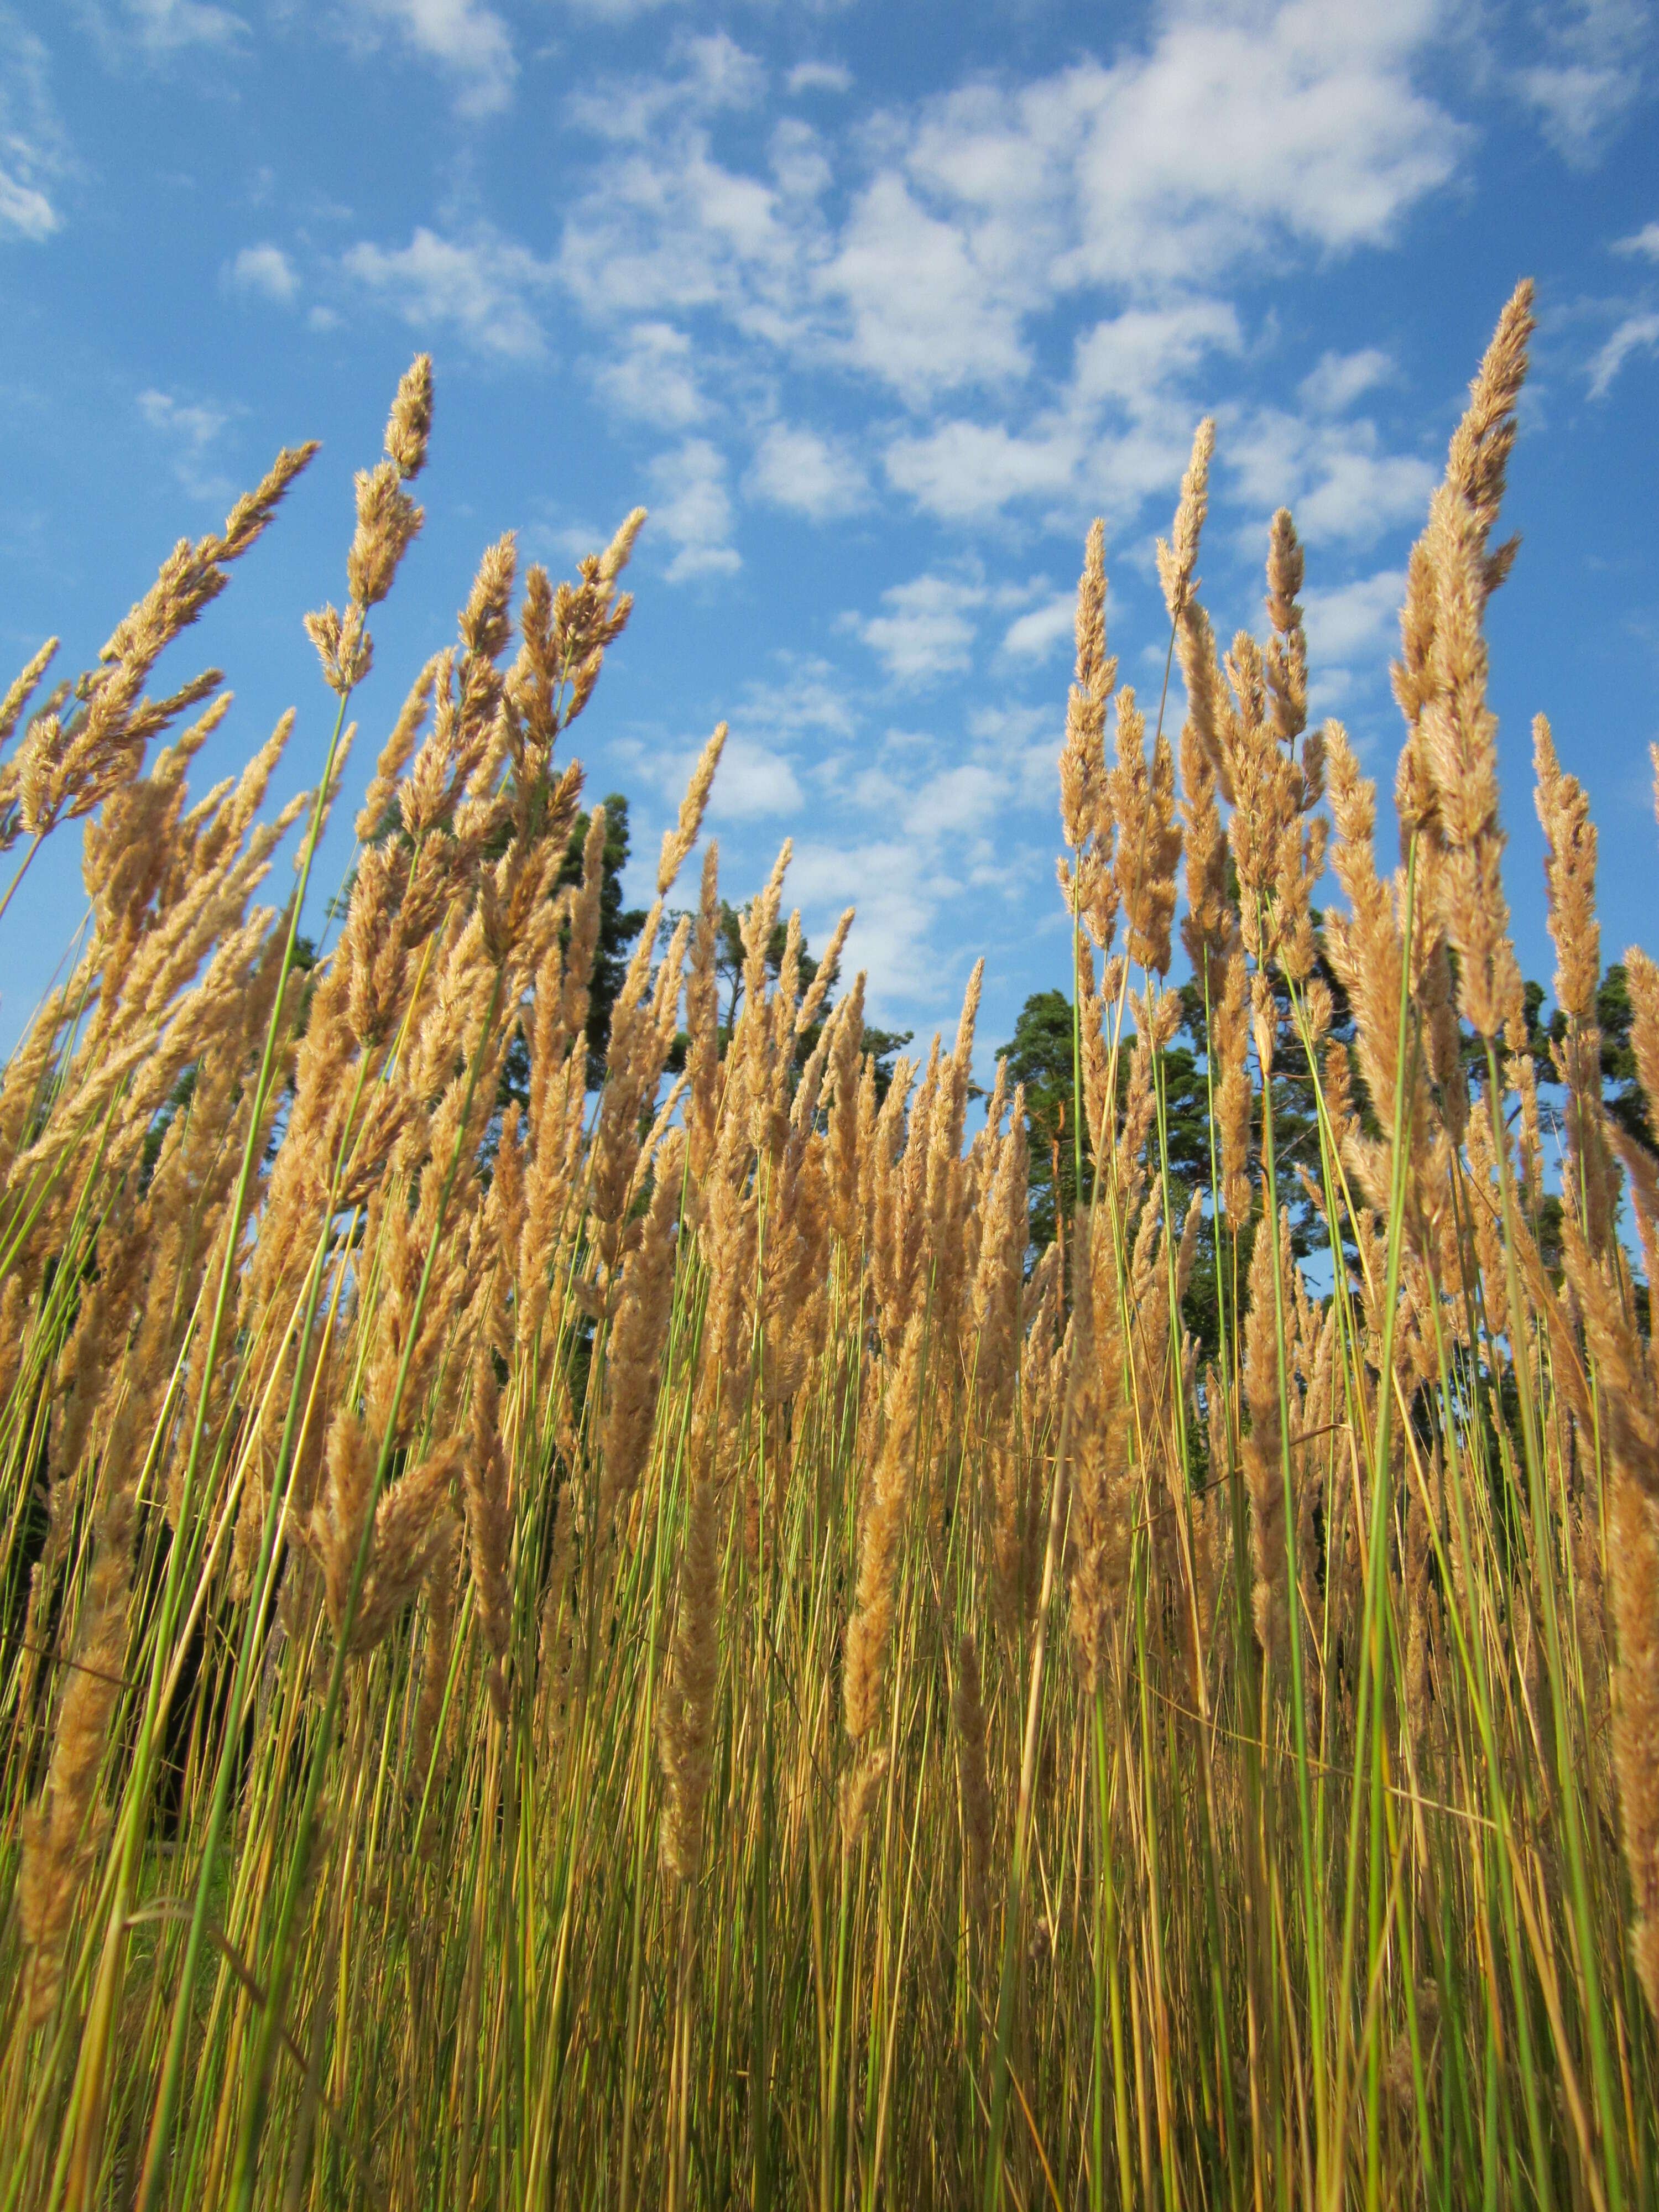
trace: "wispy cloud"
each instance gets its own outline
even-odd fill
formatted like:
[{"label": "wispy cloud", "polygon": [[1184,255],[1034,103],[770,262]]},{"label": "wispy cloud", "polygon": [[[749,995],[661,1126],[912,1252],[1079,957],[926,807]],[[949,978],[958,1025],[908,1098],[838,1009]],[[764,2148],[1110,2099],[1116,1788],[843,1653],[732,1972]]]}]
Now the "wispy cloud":
[{"label": "wispy cloud", "polygon": [[211,0],[123,0],[121,12],[125,27],[141,46],[155,55],[196,46],[230,46],[247,37],[248,27],[244,16]]},{"label": "wispy cloud", "polygon": [[8,8],[0,5],[0,243],[11,237],[40,244],[60,228],[63,217],[52,196],[54,186],[70,167],[67,141],[50,90],[48,50],[38,34],[26,28]]},{"label": "wispy cloud", "polygon": [[819,60],[806,60],[795,64],[787,73],[786,79],[787,88],[793,96],[810,92],[843,94],[851,88],[854,81],[851,71],[842,64]]},{"label": "wispy cloud", "polygon": [[1626,360],[1634,353],[1659,349],[1659,311],[1648,310],[1630,313],[1622,320],[1589,363],[1589,397],[1599,399],[1605,398]]},{"label": "wispy cloud", "polygon": [[1516,83],[1522,100],[1536,112],[1546,138],[1571,165],[1585,167],[1595,161],[1641,97],[1652,38],[1652,22],[1644,0],[1557,0],[1544,15],[1547,29],[1545,58],[1517,72]]},{"label": "wispy cloud", "polygon": [[1390,356],[1378,349],[1368,348],[1348,353],[1326,352],[1298,386],[1298,395],[1306,407],[1320,416],[1344,414],[1358,398],[1378,386],[1391,380],[1395,372]]},{"label": "wispy cloud", "polygon": [[508,106],[519,71],[508,25],[502,15],[482,0],[349,0],[350,17],[361,34],[374,37],[387,32],[410,51],[442,69],[453,84],[457,112],[475,119],[494,114]]},{"label": "wispy cloud", "polygon": [[136,403],[139,415],[170,452],[173,472],[182,488],[194,499],[222,505],[235,495],[236,485],[228,476],[211,465],[211,454],[229,418],[222,410],[199,402],[184,399],[160,389],[149,388],[137,393]]},{"label": "wispy cloud", "polygon": [[733,573],[741,566],[740,555],[730,542],[732,518],[725,456],[709,440],[692,437],[652,464],[652,522],[678,549],[665,572],[672,583]]}]

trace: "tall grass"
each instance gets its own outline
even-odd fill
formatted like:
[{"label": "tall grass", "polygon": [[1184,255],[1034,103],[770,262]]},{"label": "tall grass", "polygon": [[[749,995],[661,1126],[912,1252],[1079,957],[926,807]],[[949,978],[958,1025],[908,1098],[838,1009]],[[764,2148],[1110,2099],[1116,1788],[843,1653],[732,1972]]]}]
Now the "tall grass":
[{"label": "tall grass", "polygon": [[[268,816],[286,721],[237,784],[191,803],[185,770],[224,708],[216,672],[161,701],[145,684],[310,457],[290,453],[216,537],[179,549],[92,672],[37,704],[0,778],[0,835],[27,860],[63,820],[85,817],[88,928],[0,1084],[1,2204],[56,2206],[982,2205],[1653,2207],[1659,2062],[1659,1400],[1626,1231],[1656,1255],[1659,1169],[1601,1105],[1593,827],[1545,729],[1535,743],[1565,1040],[1560,1273],[1546,1263],[1540,1118],[1506,911],[1481,616],[1512,555],[1493,540],[1531,317],[1524,287],[1504,313],[1410,569],[1400,667],[1401,866],[1379,873],[1373,793],[1340,729],[1308,730],[1299,545],[1285,514],[1269,548],[1268,634],[1218,657],[1195,577],[1212,435],[1202,427],[1160,574],[1188,706],[1179,738],[1115,681],[1098,532],[1086,552],[1060,787],[1076,1012],[1077,1216],[1029,1273],[1024,1101],[999,1078],[984,1128],[964,1146],[978,970],[955,1040],[878,1095],[856,980],[806,1054],[832,963],[803,991],[798,924],[769,967],[788,852],[749,908],[736,1029],[717,1028],[718,858],[672,937],[665,903],[699,834],[720,731],[664,845],[653,907],[614,1010],[603,1091],[585,1088],[605,833],[595,814],[580,886],[559,885],[580,781],[555,757],[629,610],[618,585],[641,517],[565,586],[489,549],[451,646],[422,670],[374,775],[337,942],[311,963],[301,930],[307,873],[343,778],[369,621],[416,530],[431,381],[417,362],[358,497],[346,606],[309,622],[336,704],[319,789]],[[1176,923],[1207,1012],[1212,1176],[1188,1200],[1171,1169],[1167,1082]],[[1218,1249],[1220,1344],[1200,1360],[1182,1306],[1203,1224]],[[1659,971],[1631,956],[1638,1064],[1659,1100]],[[1293,1168],[1274,1125],[1286,1080],[1311,1101],[1317,1151]],[[299,883],[278,911],[252,903],[281,833],[302,834]],[[1302,1176],[1326,1240],[1304,1267],[1282,1224]],[[1310,901],[1329,859],[1346,904],[1317,927]],[[11,734],[46,678],[43,656],[0,711]]]}]

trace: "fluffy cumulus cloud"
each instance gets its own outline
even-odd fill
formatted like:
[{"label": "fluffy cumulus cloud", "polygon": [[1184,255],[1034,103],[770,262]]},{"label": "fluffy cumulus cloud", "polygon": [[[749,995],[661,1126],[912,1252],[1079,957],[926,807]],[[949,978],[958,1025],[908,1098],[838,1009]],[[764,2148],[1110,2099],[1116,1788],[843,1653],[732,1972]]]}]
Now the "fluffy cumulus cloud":
[{"label": "fluffy cumulus cloud", "polygon": [[679,429],[700,420],[708,410],[698,379],[695,351],[687,335],[667,323],[647,319],[629,330],[619,349],[597,365],[596,380],[604,397],[627,416],[659,426]]},{"label": "fluffy cumulus cloud", "polygon": [[531,252],[486,229],[466,238],[445,237],[418,225],[406,247],[389,248],[366,240],[347,249],[342,266],[348,279],[398,313],[417,333],[454,329],[483,353],[519,362],[539,359],[545,349],[538,303],[550,281],[552,272]]},{"label": "fluffy cumulus cloud", "polygon": [[280,247],[266,242],[242,248],[224,271],[227,288],[239,295],[286,306],[295,301],[300,282],[289,256]]},{"label": "fluffy cumulus cloud", "polygon": [[748,483],[753,495],[768,503],[818,521],[852,512],[864,502],[868,489],[865,473],[856,457],[842,444],[808,427],[775,422],[768,426],[758,441]]},{"label": "fluffy cumulus cloud", "polygon": [[[1437,0],[1407,0],[1380,12],[1291,0],[1256,6],[1174,0],[1140,44],[1024,82],[983,81],[878,112],[856,136],[829,141],[804,113],[755,130],[773,88],[762,65],[726,33],[678,41],[660,72],[606,82],[572,102],[572,118],[607,147],[562,224],[559,278],[608,352],[604,375],[627,383],[646,327],[687,344],[735,344],[772,374],[830,373],[902,410],[879,440],[888,486],[938,520],[973,526],[1024,506],[1070,523],[1108,487],[1120,527],[1180,476],[1201,388],[1246,353],[1249,337],[1230,288],[1240,274],[1388,242],[1413,207],[1454,178],[1469,143],[1464,127],[1421,87],[1421,63],[1440,33]],[[1414,457],[1390,457],[1364,426],[1352,426],[1304,487],[1320,529],[1356,536],[1358,501],[1376,496],[1386,520],[1422,483]],[[1303,397],[1309,413],[1337,418],[1391,372],[1385,356],[1364,350],[1320,362]],[[796,443],[801,510],[823,514],[851,500],[851,470]],[[769,434],[747,479],[754,495],[777,502],[790,480],[782,431]],[[839,89],[841,73],[804,64],[784,79],[793,94]]]},{"label": "fluffy cumulus cloud", "polygon": [[1048,661],[1060,641],[1073,636],[1075,617],[1075,595],[1064,592],[1050,598],[1017,617],[1008,628],[1002,641],[1002,653],[1012,659],[1040,663]]},{"label": "fluffy cumulus cloud", "polygon": [[1336,671],[1348,672],[1369,666],[1373,672],[1384,665],[1398,638],[1398,611],[1404,599],[1405,574],[1404,568],[1389,568],[1330,588],[1311,588],[1304,593],[1304,623],[1309,642],[1310,662],[1316,680],[1330,680]]},{"label": "fluffy cumulus cloud", "polygon": [[887,590],[882,596],[883,613],[858,623],[858,634],[879,659],[890,677],[904,686],[923,684],[969,667],[978,627],[974,614],[988,597],[984,586],[930,573]]}]

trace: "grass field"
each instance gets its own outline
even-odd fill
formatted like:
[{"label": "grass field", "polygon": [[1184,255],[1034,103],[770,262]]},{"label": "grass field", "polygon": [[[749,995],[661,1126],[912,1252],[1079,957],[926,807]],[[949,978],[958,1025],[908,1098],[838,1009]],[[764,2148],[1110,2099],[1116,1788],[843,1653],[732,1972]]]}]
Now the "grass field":
[{"label": "grass field", "polygon": [[[1401,866],[1378,855],[1376,794],[1339,727],[1308,728],[1299,546],[1288,514],[1273,526],[1266,633],[1218,653],[1196,580],[1212,433],[1202,425],[1161,568],[1184,726],[1115,684],[1098,530],[1086,547],[1059,793],[1075,1013],[1071,1187],[1087,1196],[1040,1257],[1030,1251],[1024,1100],[1001,1076],[968,1144],[977,970],[956,1035],[878,1093],[859,979],[830,1003],[784,915],[787,855],[744,914],[745,974],[734,1029],[720,1025],[716,852],[685,917],[666,912],[718,768],[717,731],[670,835],[594,1092],[585,1048],[605,823],[594,813],[580,884],[558,885],[581,789],[567,738],[629,612],[619,583],[641,518],[557,588],[498,544],[378,759],[345,909],[319,952],[299,934],[312,858],[344,773],[350,697],[418,511],[432,386],[416,362],[358,493],[345,604],[308,622],[337,713],[320,788],[281,815],[265,804],[287,722],[234,786],[192,799],[185,773],[224,707],[216,672],[166,699],[146,690],[158,656],[217,593],[311,453],[288,453],[218,536],[177,549],[91,673],[47,695],[44,655],[0,705],[9,927],[41,839],[82,820],[89,922],[0,1085],[0,2207],[971,2206],[1654,2208],[1659,2195],[1659,1412],[1644,1280],[1659,1254],[1659,1161],[1602,1105],[1594,827],[1542,725],[1534,735],[1561,1030],[1543,1109],[1508,923],[1482,612],[1509,566],[1498,520],[1532,319],[1525,286],[1504,311],[1410,567],[1399,666]],[[1190,1190],[1171,1171],[1166,1076],[1175,974],[1203,997],[1210,1172]],[[1659,1103],[1659,969],[1626,958],[1640,1086]],[[277,839],[296,831],[301,872],[280,910],[256,904]],[[1214,1341],[1186,1322],[1200,1243],[1213,1260]],[[1294,1091],[1311,1143],[1281,1157],[1278,1103]],[[1285,1225],[1293,1195],[1320,1224],[1305,1260]]]}]

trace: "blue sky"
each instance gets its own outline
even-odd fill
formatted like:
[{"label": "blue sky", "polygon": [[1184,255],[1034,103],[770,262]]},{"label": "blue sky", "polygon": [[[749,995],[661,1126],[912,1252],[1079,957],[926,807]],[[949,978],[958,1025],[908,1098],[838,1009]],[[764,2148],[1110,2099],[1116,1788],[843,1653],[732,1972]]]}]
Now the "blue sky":
[{"label": "blue sky", "polygon": [[[1267,516],[1287,501],[1305,540],[1315,712],[1339,714],[1387,784],[1398,738],[1386,680],[1404,560],[1495,313],[1520,274],[1538,279],[1540,325],[1508,514],[1527,544],[1490,622],[1522,963],[1548,978],[1527,726],[1542,708],[1601,826],[1606,956],[1644,937],[1658,848],[1646,769],[1659,673],[1659,26],[1641,0],[1504,7],[1466,0],[1254,0],[1093,9],[1036,0],[704,5],[612,0],[0,0],[0,659],[15,666],[50,632],[84,665],[177,535],[208,527],[282,441],[321,436],[321,459],[185,651],[226,667],[238,702],[203,771],[221,774],[297,704],[287,788],[316,772],[331,707],[299,625],[305,608],[341,595],[353,468],[372,459],[395,378],[417,347],[434,354],[439,397],[424,532],[379,623],[376,670],[359,697],[362,775],[423,656],[447,638],[479,549],[505,527],[556,571],[645,502],[635,619],[578,733],[592,793],[626,789],[647,862],[697,747],[720,717],[733,733],[710,814],[729,896],[747,896],[793,833],[793,893],[817,942],[848,902],[877,1017],[926,1030],[951,1020],[971,959],[988,957],[984,1044],[1005,1040],[1028,991],[1066,978],[1054,774],[1069,669],[1070,599],[1089,517],[1107,520],[1111,645],[1154,706],[1168,638],[1152,563],[1199,416],[1218,418],[1215,494],[1201,570],[1218,632],[1259,623]],[[10,1042],[79,916],[78,854],[62,836],[0,927],[0,1046]]]}]

